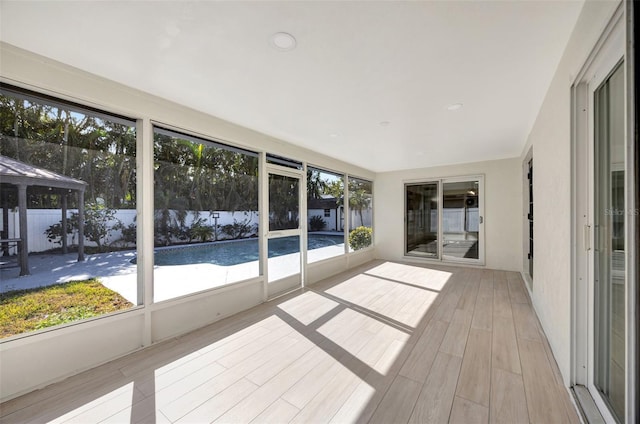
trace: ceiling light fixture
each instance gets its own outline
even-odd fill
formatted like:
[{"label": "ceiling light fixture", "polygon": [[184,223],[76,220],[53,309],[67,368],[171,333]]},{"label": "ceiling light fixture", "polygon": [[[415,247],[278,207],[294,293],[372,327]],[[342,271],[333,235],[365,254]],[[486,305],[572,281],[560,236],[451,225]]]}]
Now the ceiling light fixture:
[{"label": "ceiling light fixture", "polygon": [[284,32],[277,32],[270,37],[270,43],[276,50],[284,52],[293,50],[296,46],[296,40],[291,34]]},{"label": "ceiling light fixture", "polygon": [[336,138],[340,135],[337,133],[331,133],[330,132],[329,137],[334,138]]},{"label": "ceiling light fixture", "polygon": [[446,107],[448,111],[456,111],[462,109],[463,105],[462,103],[453,103],[455,104],[451,104]]},{"label": "ceiling light fixture", "polygon": [[378,124],[380,124],[380,126],[389,126],[390,124],[390,122],[388,121],[382,121]]}]

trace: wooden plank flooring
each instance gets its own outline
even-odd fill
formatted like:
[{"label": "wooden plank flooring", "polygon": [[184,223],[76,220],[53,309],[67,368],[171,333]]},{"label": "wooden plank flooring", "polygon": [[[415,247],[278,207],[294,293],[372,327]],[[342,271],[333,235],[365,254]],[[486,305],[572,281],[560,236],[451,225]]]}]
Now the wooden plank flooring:
[{"label": "wooden plank flooring", "polygon": [[161,343],[0,405],[0,422],[118,423],[129,422],[192,423],[257,423],[364,422],[387,423],[578,423],[578,419],[519,274],[511,272],[375,261],[355,269],[178,338]]}]

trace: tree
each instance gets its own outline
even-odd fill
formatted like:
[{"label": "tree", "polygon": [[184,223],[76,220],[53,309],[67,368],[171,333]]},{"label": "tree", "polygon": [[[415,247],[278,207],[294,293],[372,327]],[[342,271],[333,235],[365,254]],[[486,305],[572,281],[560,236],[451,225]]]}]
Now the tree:
[{"label": "tree", "polygon": [[320,199],[325,194],[328,187],[328,182],[322,179],[321,171],[314,169],[308,168],[307,173],[307,197],[309,198]]},{"label": "tree", "polygon": [[371,182],[355,178],[349,178],[349,207],[358,213],[361,222],[361,226],[364,226],[363,214],[363,210],[369,209],[371,206],[372,189]]},{"label": "tree", "polygon": [[[0,97],[0,154],[26,163],[38,167],[88,182],[86,198],[92,200],[104,198],[105,206],[111,208],[135,208],[136,185],[135,172],[136,137],[135,126],[111,120],[77,110],[70,106],[49,105],[46,100],[28,100],[2,93]],[[43,192],[37,194],[32,192],[29,201],[29,207],[50,208],[60,208],[60,195]],[[77,207],[73,199],[69,207]]]},{"label": "tree", "polygon": [[84,235],[86,239],[95,243],[96,243],[100,252],[104,251],[104,247],[110,236],[114,228],[123,225],[115,216],[116,212],[114,209],[108,208],[103,204],[97,202],[87,204],[85,208],[85,214]]}]

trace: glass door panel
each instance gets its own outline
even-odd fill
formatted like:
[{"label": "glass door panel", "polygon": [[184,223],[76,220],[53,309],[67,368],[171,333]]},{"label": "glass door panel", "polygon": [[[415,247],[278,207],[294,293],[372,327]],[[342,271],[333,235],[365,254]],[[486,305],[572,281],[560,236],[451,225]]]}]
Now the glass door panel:
[{"label": "glass door panel", "polygon": [[481,218],[479,205],[480,185],[478,180],[456,182],[443,182],[442,187],[442,252],[443,258],[457,260],[479,260],[479,241]]},{"label": "glass door panel", "polygon": [[300,274],[301,270],[300,236],[287,236],[289,237],[270,238],[268,241],[268,282],[271,283],[281,280],[287,277],[295,276]]},{"label": "glass door panel", "polygon": [[269,173],[269,231],[275,231],[293,229],[299,229],[299,199],[300,179],[296,177]]},{"label": "glass door panel", "polygon": [[417,256],[431,258],[439,258],[438,245],[438,211],[439,197],[438,182],[432,182],[428,183],[407,185],[405,192],[406,197],[405,240],[405,254],[413,256]]},{"label": "glass door panel", "polygon": [[608,404],[611,410],[618,420],[623,421],[625,406],[625,333],[626,329],[625,310],[625,222],[624,183],[625,179],[624,100],[624,68],[620,64],[612,74],[594,93],[595,118],[594,173],[594,256],[593,260],[594,290],[594,370],[593,381],[596,388]]}]

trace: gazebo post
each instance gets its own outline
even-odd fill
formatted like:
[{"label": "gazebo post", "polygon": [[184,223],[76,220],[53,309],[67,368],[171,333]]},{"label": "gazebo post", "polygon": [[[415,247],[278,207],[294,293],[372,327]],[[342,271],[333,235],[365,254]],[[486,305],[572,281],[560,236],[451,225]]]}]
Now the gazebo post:
[{"label": "gazebo post", "polygon": [[[2,217],[3,224],[3,228],[4,234],[0,237],[4,239],[9,239],[9,219],[8,215],[9,211],[8,200],[8,196],[6,192],[2,195],[2,207],[3,219]],[[9,247],[8,243],[2,243],[3,256],[9,256]]]},{"label": "gazebo post", "polygon": [[78,262],[81,262],[85,260],[84,255],[84,218],[84,190],[78,190],[78,244]]},{"label": "gazebo post", "polygon": [[29,275],[28,254],[28,236],[27,213],[27,184],[18,184],[18,198],[19,220],[20,240],[21,238],[19,249],[20,276]]},{"label": "gazebo post", "polygon": [[61,198],[62,217],[61,222],[61,227],[62,254],[68,254],[67,237],[67,230],[68,226],[67,213],[67,193],[63,191]]}]

